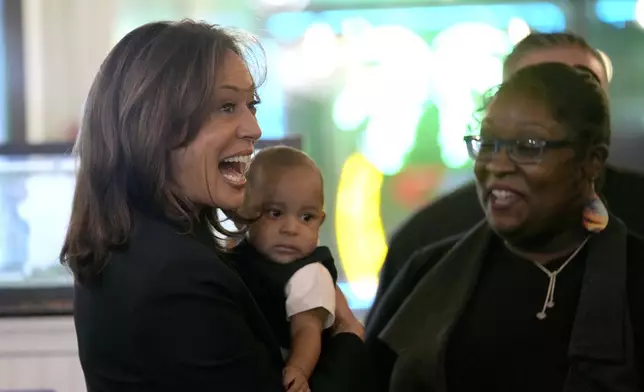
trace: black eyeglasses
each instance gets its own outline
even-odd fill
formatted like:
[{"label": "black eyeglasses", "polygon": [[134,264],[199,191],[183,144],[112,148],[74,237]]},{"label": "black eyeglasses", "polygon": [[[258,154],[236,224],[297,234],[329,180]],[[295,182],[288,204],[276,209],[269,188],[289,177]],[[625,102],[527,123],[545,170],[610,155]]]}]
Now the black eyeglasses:
[{"label": "black eyeglasses", "polygon": [[505,140],[485,138],[480,136],[465,136],[464,139],[467,145],[469,155],[473,160],[488,161],[504,147],[509,158],[513,162],[517,164],[536,164],[541,162],[546,149],[566,148],[572,145],[571,141],[565,140],[548,141],[536,138],[530,138],[510,140]]}]

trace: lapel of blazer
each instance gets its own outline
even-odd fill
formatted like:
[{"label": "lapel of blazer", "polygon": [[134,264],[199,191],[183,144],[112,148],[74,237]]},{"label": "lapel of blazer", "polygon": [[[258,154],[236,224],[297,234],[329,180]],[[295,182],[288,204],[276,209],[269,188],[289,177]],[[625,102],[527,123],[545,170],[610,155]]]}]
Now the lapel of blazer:
[{"label": "lapel of blazer", "polygon": [[260,309],[251,292],[237,272],[232,262],[227,260],[222,260],[228,267],[232,269],[239,278],[239,285],[244,289],[241,295],[243,296],[244,306],[249,326],[258,338],[263,341],[267,348],[270,355],[274,362],[283,366],[284,362],[279,344],[276,337],[273,333],[266,319]]},{"label": "lapel of blazer", "polygon": [[259,307],[235,267],[233,262],[217,248],[212,232],[203,222],[194,226],[191,233],[187,226],[183,226],[167,219],[162,212],[151,208],[134,211],[136,224],[143,225],[142,232],[151,231],[149,224],[153,227],[162,227],[166,230],[170,230],[174,233],[179,235],[187,241],[195,241],[204,247],[204,251],[212,255],[213,263],[220,263],[231,269],[236,278],[236,282],[230,282],[240,288],[237,293],[241,302],[240,307],[244,313],[249,327],[255,335],[266,347],[270,358],[275,362],[276,366],[283,366],[283,360],[279,345]]},{"label": "lapel of blazer", "polygon": [[232,270],[234,274],[238,279],[237,283],[241,289],[239,293],[242,301],[249,327],[253,330],[254,334],[266,345],[269,355],[274,362],[282,366],[284,362],[279,344],[276,337],[272,333],[268,322],[261,311],[250,290],[249,290],[235,266],[235,260],[229,255],[224,254],[215,247],[215,240],[209,230],[200,225],[195,228],[193,237],[200,243],[214,252],[213,256],[216,260]]},{"label": "lapel of blazer", "polygon": [[466,305],[476,284],[482,262],[490,240],[491,232],[484,220],[478,224],[459,242],[421,279],[407,299],[380,334],[379,338],[398,354],[398,359],[392,374],[392,385],[396,385],[398,391],[403,384],[406,391],[419,390],[440,392],[445,390],[445,376],[443,358],[444,350],[448,336],[455,322]]},{"label": "lapel of blazer", "polygon": [[617,217],[611,215],[608,227],[589,242],[589,249],[583,283],[574,323],[568,352],[571,360],[571,368],[564,392],[605,390],[618,391],[635,391],[637,380],[634,362],[633,334],[628,305],[627,289],[627,229]]}]

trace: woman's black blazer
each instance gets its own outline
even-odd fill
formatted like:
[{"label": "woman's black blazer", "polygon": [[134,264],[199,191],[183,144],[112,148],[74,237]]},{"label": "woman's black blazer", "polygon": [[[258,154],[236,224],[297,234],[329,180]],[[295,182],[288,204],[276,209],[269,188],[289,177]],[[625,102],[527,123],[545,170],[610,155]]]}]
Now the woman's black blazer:
[{"label": "woman's black blazer", "polygon": [[[237,391],[283,392],[282,377],[283,361],[276,341],[249,291],[232,265],[227,264],[214,248],[202,236],[185,234],[165,220],[153,215],[137,213],[134,220],[134,231],[126,247],[111,256],[107,265],[97,279],[88,284],[75,286],[75,321],[81,362],[89,392]],[[367,354],[363,342],[354,334],[340,334],[331,339],[316,369],[328,386],[329,391],[368,391],[370,378]],[[316,392],[325,392],[320,387]]]}]

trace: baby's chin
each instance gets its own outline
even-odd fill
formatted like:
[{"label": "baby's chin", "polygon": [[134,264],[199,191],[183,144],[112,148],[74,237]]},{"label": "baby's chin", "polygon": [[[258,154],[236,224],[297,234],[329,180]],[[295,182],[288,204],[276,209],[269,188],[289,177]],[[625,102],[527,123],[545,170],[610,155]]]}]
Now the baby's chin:
[{"label": "baby's chin", "polygon": [[270,255],[267,255],[270,260],[276,263],[281,264],[288,264],[296,261],[302,258],[303,258],[303,256],[299,257],[300,256],[287,256],[272,254],[268,254]]},{"label": "baby's chin", "polygon": [[280,264],[288,264],[305,258],[314,252],[317,247],[317,243],[307,244],[302,243],[286,245],[271,243],[267,243],[260,241],[253,241],[253,237],[251,235],[249,238],[250,243],[258,252],[271,261]]},{"label": "baby's chin", "polygon": [[301,259],[307,255],[297,250],[292,249],[284,250],[274,249],[268,248],[270,249],[258,249],[263,255],[271,261],[280,264],[288,264]]},{"label": "baby's chin", "polygon": [[309,251],[309,249],[269,249],[263,254],[266,256],[272,261],[276,263],[283,264],[288,264],[302,259],[310,255],[315,249],[314,246],[313,249]]}]

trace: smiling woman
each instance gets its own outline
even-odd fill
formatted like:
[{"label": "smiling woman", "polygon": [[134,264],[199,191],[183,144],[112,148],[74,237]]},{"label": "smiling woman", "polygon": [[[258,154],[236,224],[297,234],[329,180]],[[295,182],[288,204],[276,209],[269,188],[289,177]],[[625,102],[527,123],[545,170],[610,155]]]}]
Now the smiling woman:
[{"label": "smiling woman", "polygon": [[244,174],[253,150],[253,144],[261,135],[255,115],[258,102],[255,84],[244,61],[236,51],[229,49],[222,56],[221,71],[213,70],[215,77],[211,82],[215,85],[213,101],[205,100],[204,104],[217,109],[207,117],[194,136],[186,135],[190,142],[173,151],[174,172],[179,174],[178,182],[181,188],[188,190],[188,197],[192,202],[196,202],[203,206],[209,205],[226,210],[233,210],[241,205],[245,181]]},{"label": "smiling woman", "polygon": [[[217,26],[185,21],[152,23],[136,29],[124,37],[109,54],[96,77],[88,97],[76,151],[80,161],[70,222],[60,258],[75,275],[74,307],[79,353],[89,391],[133,391],[222,390],[283,392],[281,351],[252,295],[212,232],[235,235],[223,228],[217,209],[231,213],[242,205],[246,168],[261,132],[256,118],[258,80],[251,76],[248,47],[254,42]],[[367,373],[365,348],[356,331],[354,318],[346,305],[337,312],[335,331],[320,359],[322,378],[327,380],[327,391],[360,391]]]},{"label": "smiling woman", "polygon": [[[575,70],[560,63],[546,64],[525,67],[500,88],[488,105],[478,138],[468,138],[468,149],[475,161],[475,171],[480,199],[492,228],[508,241],[525,250],[537,249],[543,250],[566,248],[562,245],[584,237],[586,230],[578,224],[589,199],[599,185],[610,142],[610,120],[607,101],[599,79],[590,69],[579,66]],[[558,88],[559,83],[567,83],[566,92]],[[571,77],[574,70],[578,77]]]},{"label": "smiling woman", "polygon": [[525,66],[509,76],[486,106],[479,134],[465,138],[474,166],[478,193],[486,218],[466,232],[418,250],[396,277],[372,311],[366,332],[384,382],[393,391],[470,391],[475,390],[518,391],[606,390],[641,391],[641,377],[644,373],[644,240],[632,234],[618,218],[609,215],[598,195],[610,140],[610,117],[607,99],[598,75],[586,67],[554,63],[541,63]]},{"label": "smiling woman", "polygon": [[80,135],[76,148],[80,163],[70,225],[60,258],[68,264],[79,281],[87,281],[104,268],[110,248],[126,242],[131,235],[133,210],[158,210],[169,216],[177,224],[188,227],[195,224],[200,215],[220,232],[227,233],[221,226],[217,217],[207,206],[229,210],[237,208],[242,202],[243,187],[225,178],[223,172],[217,169],[221,161],[236,155],[244,156],[252,153],[253,144],[261,135],[255,116],[256,95],[254,82],[242,55],[249,42],[243,36],[197,24],[157,24],[145,25],[124,37],[104,62],[87,98]]}]

